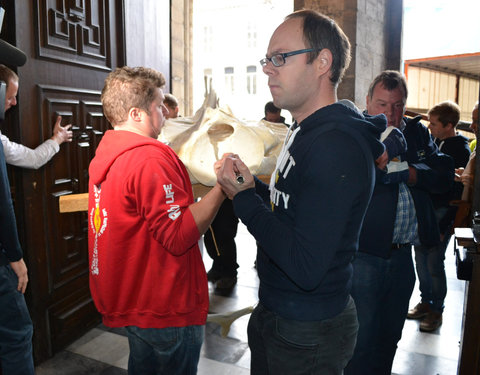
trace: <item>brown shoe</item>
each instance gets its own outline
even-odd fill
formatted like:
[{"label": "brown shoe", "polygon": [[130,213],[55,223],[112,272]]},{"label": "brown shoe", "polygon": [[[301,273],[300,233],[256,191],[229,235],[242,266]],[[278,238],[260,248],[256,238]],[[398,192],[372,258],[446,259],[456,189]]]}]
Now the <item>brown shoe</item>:
[{"label": "brown shoe", "polygon": [[429,332],[431,332],[437,330],[442,324],[442,313],[432,311],[427,314],[425,318],[421,320],[420,325],[420,331]]},{"label": "brown shoe", "polygon": [[420,302],[414,308],[409,310],[407,314],[407,318],[410,319],[420,319],[426,316],[431,312],[430,304],[426,303]]}]

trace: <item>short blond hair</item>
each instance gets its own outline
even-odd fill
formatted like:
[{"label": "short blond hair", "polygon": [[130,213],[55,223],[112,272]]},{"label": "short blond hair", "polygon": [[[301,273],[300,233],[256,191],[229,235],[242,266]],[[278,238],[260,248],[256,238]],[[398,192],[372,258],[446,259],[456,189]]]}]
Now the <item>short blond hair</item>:
[{"label": "short blond hair", "polygon": [[122,123],[126,121],[128,117],[128,113],[131,108],[138,108],[150,115],[150,106],[156,97],[156,90],[165,86],[165,79],[162,73],[150,68],[140,67],[131,68],[133,67],[124,66],[116,69],[108,75],[105,81],[105,85],[102,91],[101,98],[104,113],[108,121],[113,125]]},{"label": "short blond hair", "polygon": [[461,113],[460,108],[457,104],[452,101],[447,100],[436,105],[429,110],[428,113],[429,116],[438,116],[438,120],[445,128],[450,122],[455,129],[460,119],[460,115]]}]

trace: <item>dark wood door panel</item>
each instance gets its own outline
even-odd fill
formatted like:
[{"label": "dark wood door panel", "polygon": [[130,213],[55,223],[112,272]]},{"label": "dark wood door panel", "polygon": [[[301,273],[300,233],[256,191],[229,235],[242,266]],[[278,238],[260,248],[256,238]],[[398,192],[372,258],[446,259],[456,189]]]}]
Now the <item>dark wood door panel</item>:
[{"label": "dark wood door panel", "polygon": [[73,292],[66,298],[56,303],[48,308],[48,318],[51,329],[51,348],[54,353],[59,351],[72,342],[72,332],[77,332],[80,328],[84,331],[95,326],[101,318],[93,303],[88,286],[88,275],[86,275],[87,284],[82,284],[80,288]]},{"label": "dark wood door panel", "polygon": [[17,39],[10,41],[27,54],[27,63],[17,70],[20,80],[16,121],[12,126],[10,134],[15,141],[34,147],[52,136],[54,122],[58,114],[62,116],[62,125],[73,123],[73,141],[62,145],[58,154],[40,170],[15,169],[15,190],[20,198],[15,201],[24,255],[32,281],[29,285],[27,300],[34,325],[34,355],[37,363],[46,359],[100,321],[89,292],[88,273],[87,214],[83,213],[59,214],[58,197],[67,194],[88,192],[88,167],[102,136],[109,126],[103,114],[100,97],[105,76],[116,67],[124,65],[123,0],[40,0],[11,2],[7,10],[15,17],[15,32],[8,32]]},{"label": "dark wood door panel", "polygon": [[75,1],[41,0],[34,2],[37,22],[37,34],[36,47],[39,58],[43,58],[61,63],[73,64],[108,71],[112,70],[112,62],[110,44],[113,31],[110,22],[110,12],[115,11],[110,8],[110,0],[79,0]]},{"label": "dark wood door panel", "polygon": [[[86,213],[59,213],[58,204],[61,195],[88,192],[88,166],[102,137],[109,125],[103,114],[100,99],[100,91],[109,72],[126,62],[125,40],[129,36],[129,55],[136,65],[157,66],[169,77],[170,36],[168,23],[170,11],[170,0],[142,0],[141,5],[135,0],[48,0],[22,1],[0,0],[0,4],[6,9],[8,20],[3,24],[9,41],[27,54],[27,63],[17,69],[20,80],[18,105],[10,111],[6,133],[13,140],[33,148],[51,136],[56,116],[62,115],[62,124],[72,123],[74,136],[71,143],[62,145],[59,153],[47,164],[38,170],[13,169],[12,190],[15,194],[15,208],[21,241],[31,281],[27,290],[27,301],[34,325],[34,355],[37,363],[48,358],[84,333],[90,327],[100,321],[89,292],[88,279],[88,249],[87,244],[88,222]],[[152,51],[163,58],[141,60],[146,56],[151,56]],[[144,24],[144,10],[154,22]]]},{"label": "dark wood door panel", "polygon": [[38,92],[40,107],[40,115],[44,124],[48,124],[59,115],[66,116],[64,123],[73,123],[74,140],[69,144],[63,145],[59,155],[49,165],[47,178],[52,190],[52,195],[66,192],[75,193],[88,192],[88,165],[93,156],[99,140],[109,125],[103,114],[100,98],[100,91],[56,86],[38,85]]},{"label": "dark wood door panel", "polygon": [[99,316],[95,309],[89,293],[88,284],[88,258],[87,217],[85,213],[60,214],[58,210],[58,197],[67,194],[88,192],[88,167],[100,138],[108,127],[108,123],[103,115],[100,99],[100,91],[81,89],[56,85],[38,85],[38,101],[40,105],[39,114],[44,123],[60,114],[67,120],[63,122],[75,124],[73,141],[63,146],[58,156],[45,168],[46,211],[45,232],[49,237],[46,250],[48,269],[48,291],[49,303],[47,303],[48,317],[53,352],[65,346],[72,338],[72,333],[81,332],[99,321]]}]

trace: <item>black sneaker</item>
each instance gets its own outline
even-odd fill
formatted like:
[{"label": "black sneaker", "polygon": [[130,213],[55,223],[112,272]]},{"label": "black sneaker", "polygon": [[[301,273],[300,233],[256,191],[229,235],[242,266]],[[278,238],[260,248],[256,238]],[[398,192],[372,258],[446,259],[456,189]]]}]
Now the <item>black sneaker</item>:
[{"label": "black sneaker", "polygon": [[222,277],[220,273],[218,271],[211,269],[207,272],[207,280],[214,283]]},{"label": "black sneaker", "polygon": [[236,285],[237,281],[237,277],[236,276],[234,277],[223,277],[217,280],[217,281],[215,284],[215,288],[218,289],[231,289]]}]

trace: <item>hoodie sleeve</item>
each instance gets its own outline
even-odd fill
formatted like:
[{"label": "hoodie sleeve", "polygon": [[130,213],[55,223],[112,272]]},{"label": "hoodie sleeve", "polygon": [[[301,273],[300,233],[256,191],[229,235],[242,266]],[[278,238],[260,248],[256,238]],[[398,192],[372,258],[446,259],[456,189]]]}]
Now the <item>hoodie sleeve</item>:
[{"label": "hoodie sleeve", "polygon": [[366,121],[361,125],[366,127],[371,136],[364,137],[369,144],[372,151],[373,158],[375,160],[383,154],[386,149],[384,143],[380,142],[382,134],[385,132],[387,125],[387,120],[384,114],[381,114],[373,116],[369,115],[364,111],[363,116]]},{"label": "hoodie sleeve", "polygon": [[255,176],[254,175],[255,184],[255,188],[256,194],[258,194],[263,200],[268,207],[270,203],[270,194],[269,185],[260,180]]},{"label": "hoodie sleeve", "polygon": [[[339,132],[331,132],[320,137],[307,152],[303,162],[295,167],[302,171],[299,177],[294,203],[292,197],[288,200],[288,206],[295,206],[290,215],[294,216],[291,224],[282,219],[264,205],[262,199],[251,189],[240,192],[235,196],[233,201],[236,214],[260,243],[262,248],[270,260],[275,264],[301,289],[307,291],[313,290],[319,286],[329,270],[336,268],[337,263],[348,263],[356,247],[359,228],[352,226],[349,219],[354,211],[357,216],[369,200],[370,188],[373,184],[373,160],[371,156],[360,157],[363,151],[355,141]],[[370,172],[371,181],[367,181]]]},{"label": "hoodie sleeve", "polygon": [[[127,194],[136,200],[135,205],[139,215],[145,219],[154,237],[166,250],[175,255],[181,255],[190,249],[200,239],[200,234],[191,213],[188,209],[189,205],[193,203],[193,195],[188,175],[178,159],[167,154],[163,157],[150,157],[143,161],[144,165],[136,170],[127,186]],[[139,189],[137,193],[133,195],[133,189]]]},{"label": "hoodie sleeve", "polygon": [[408,121],[404,134],[408,144],[407,157],[408,164],[416,169],[417,179],[415,187],[426,191],[430,193],[445,193],[452,187],[454,180],[454,163],[452,158],[439,151],[426,127],[419,122],[419,118],[415,118]]}]

